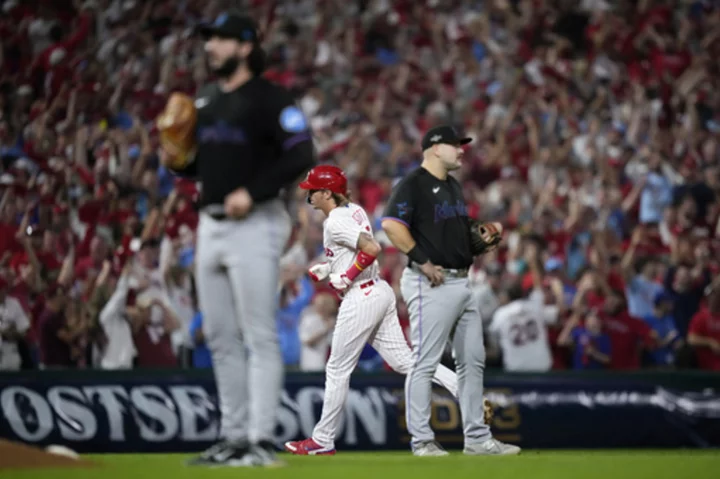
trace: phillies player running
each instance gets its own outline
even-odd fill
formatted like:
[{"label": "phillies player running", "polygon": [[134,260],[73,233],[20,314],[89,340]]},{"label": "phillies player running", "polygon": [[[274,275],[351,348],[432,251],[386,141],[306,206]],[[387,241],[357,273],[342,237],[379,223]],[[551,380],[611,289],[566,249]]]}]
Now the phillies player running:
[{"label": "phillies player running", "polygon": [[[301,441],[287,442],[284,449],[296,455],[335,455],[334,440],[341,413],[348,394],[350,375],[355,368],[365,344],[369,342],[395,371],[405,375],[412,366],[411,351],[404,337],[397,318],[395,294],[390,285],[378,277],[378,266],[375,260],[381,249],[380,245],[375,241],[368,217],[363,208],[347,199],[347,180],[342,170],[336,166],[322,165],[312,169],[300,187],[308,192],[308,202],[316,209],[323,211],[327,217],[324,226],[324,245],[328,262],[311,267],[309,274],[316,282],[328,278],[331,286],[343,296],[332,340],[331,354],[326,367],[326,379],[324,400],[321,418],[314,429],[312,437]],[[457,397],[457,376],[449,369],[440,364],[433,379]]]}]

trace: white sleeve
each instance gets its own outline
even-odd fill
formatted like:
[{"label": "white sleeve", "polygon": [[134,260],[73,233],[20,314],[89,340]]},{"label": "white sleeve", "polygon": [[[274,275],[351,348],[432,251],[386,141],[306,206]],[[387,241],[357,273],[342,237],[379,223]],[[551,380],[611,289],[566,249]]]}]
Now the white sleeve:
[{"label": "white sleeve", "polygon": [[362,224],[349,216],[338,216],[328,222],[330,236],[332,241],[343,246],[353,249],[357,249],[358,240],[363,230]]},{"label": "white sleeve", "polygon": [[503,320],[504,310],[500,309],[493,314],[492,319],[488,327],[488,331],[495,334],[499,334],[501,329],[501,324]]},{"label": "white sleeve", "polygon": [[545,296],[543,290],[540,288],[534,287],[526,299],[534,305],[542,307],[545,302]]},{"label": "white sleeve", "polygon": [[24,333],[29,329],[30,325],[29,319],[26,314],[19,302],[13,298],[12,302],[8,302],[12,305],[12,315],[15,325],[17,332]]},{"label": "white sleeve", "polygon": [[553,324],[557,323],[559,316],[559,307],[556,305],[547,305],[542,307],[541,312],[541,318],[544,323],[549,324]]},{"label": "white sleeve", "polygon": [[302,343],[304,343],[322,331],[322,324],[317,314],[312,312],[302,315],[299,326],[299,337]]},{"label": "white sleeve", "polygon": [[119,279],[114,292],[101,311],[99,317],[99,322],[104,328],[124,311],[129,290],[129,279],[126,272]]},{"label": "white sleeve", "polygon": [[308,263],[309,259],[307,253],[303,244],[299,242],[295,242],[285,253],[280,260],[281,267],[293,265],[304,265]]},{"label": "white sleeve", "polygon": [[176,259],[173,254],[175,253],[173,243],[171,239],[166,235],[164,235],[160,247],[159,262],[159,266],[158,268],[161,273],[167,272],[172,262]]}]

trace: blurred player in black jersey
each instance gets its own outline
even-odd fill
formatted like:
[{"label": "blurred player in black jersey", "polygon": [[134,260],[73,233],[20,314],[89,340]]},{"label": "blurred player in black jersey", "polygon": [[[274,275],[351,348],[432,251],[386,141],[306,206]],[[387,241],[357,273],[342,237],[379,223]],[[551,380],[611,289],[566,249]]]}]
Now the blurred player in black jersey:
[{"label": "blurred player in black jersey", "polygon": [[287,91],[260,76],[264,67],[264,53],[261,49],[258,28],[253,20],[236,12],[221,14],[214,23],[198,29],[206,39],[205,48],[210,66],[218,80],[201,88],[196,96],[197,122],[197,149],[194,159],[178,174],[197,177],[202,183],[196,274],[200,309],[204,316],[204,334],[212,355],[221,411],[221,441],[192,461],[192,465],[267,466],[278,464],[272,442],[283,381],[283,368],[275,324],[280,257],[290,234],[291,223],[280,193],[314,165],[313,145],[307,121]]}]

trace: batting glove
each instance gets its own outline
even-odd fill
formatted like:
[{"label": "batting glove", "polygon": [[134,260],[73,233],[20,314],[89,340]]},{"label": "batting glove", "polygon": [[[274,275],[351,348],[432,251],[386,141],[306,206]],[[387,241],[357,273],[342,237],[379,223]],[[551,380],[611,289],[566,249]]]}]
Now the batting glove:
[{"label": "batting glove", "polygon": [[329,275],[329,282],[332,287],[336,290],[340,292],[345,292],[351,284],[352,282],[347,276],[346,274],[337,273],[333,273]]},{"label": "batting glove", "polygon": [[330,265],[324,262],[323,263],[319,263],[313,266],[308,270],[308,274],[311,279],[316,282],[320,282],[324,280],[329,276],[330,272]]}]

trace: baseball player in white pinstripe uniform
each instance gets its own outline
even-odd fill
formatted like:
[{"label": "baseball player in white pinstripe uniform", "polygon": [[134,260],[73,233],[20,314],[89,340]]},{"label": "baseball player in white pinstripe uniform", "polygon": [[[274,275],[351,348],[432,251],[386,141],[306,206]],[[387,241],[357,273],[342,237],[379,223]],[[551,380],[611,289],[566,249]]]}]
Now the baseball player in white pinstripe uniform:
[{"label": "baseball player in white pinstripe uniform", "polygon": [[[313,266],[308,273],[316,281],[329,280],[330,284],[343,297],[333,335],[331,353],[326,369],[326,381],[322,415],[310,438],[285,444],[285,450],[298,455],[335,455],[334,440],[340,416],[348,394],[350,377],[365,345],[368,341],[395,371],[405,375],[412,367],[412,355],[398,322],[395,294],[390,285],[379,277],[379,268],[375,259],[382,249],[374,239],[370,222],[363,208],[347,200],[347,180],[341,169],[331,165],[321,165],[312,169],[300,187],[308,191],[308,202],[328,216],[324,226],[324,246],[328,262]],[[440,364],[433,379],[457,397],[457,379],[454,372]]]}]

